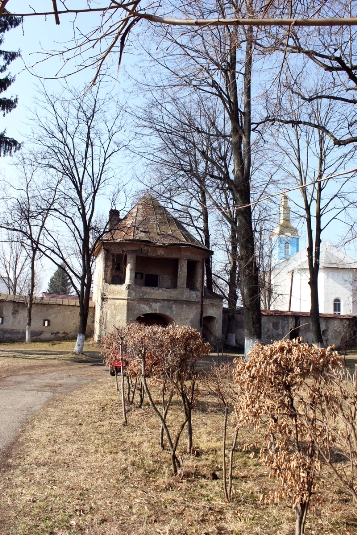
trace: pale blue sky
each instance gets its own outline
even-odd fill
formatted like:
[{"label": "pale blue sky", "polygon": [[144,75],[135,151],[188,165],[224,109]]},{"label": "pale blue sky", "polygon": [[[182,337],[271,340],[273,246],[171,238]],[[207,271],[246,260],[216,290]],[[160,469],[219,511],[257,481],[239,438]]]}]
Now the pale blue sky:
[{"label": "pale blue sky", "polygon": [[[67,83],[72,86],[80,88],[89,83],[94,75],[90,69],[71,75],[65,80],[60,77],[55,77],[62,64],[59,58],[54,57],[44,62],[37,63],[42,57],[41,51],[62,50],[73,36],[73,15],[63,15],[60,19],[61,23],[58,27],[55,23],[54,17],[25,17],[22,25],[7,32],[4,37],[3,50],[20,50],[22,57],[12,62],[8,71],[17,78],[7,92],[6,96],[18,96],[19,102],[17,108],[0,120],[0,127],[1,131],[6,128],[7,135],[23,142],[31,131],[28,119],[34,106],[38,86],[43,82],[50,93],[60,90],[60,84]],[[118,94],[123,94],[123,98],[128,98],[128,90],[124,90],[127,80],[126,71],[130,56],[125,56],[118,81],[113,80],[109,85],[112,90]],[[100,17],[98,14],[81,14],[76,21],[76,26],[85,32],[98,25]],[[0,158],[0,173],[4,174],[7,180],[12,182],[16,180],[17,173],[12,164],[14,158],[8,157]],[[126,181],[135,170],[136,161],[133,157],[130,164],[120,156],[117,161],[118,174],[125,174]],[[18,12],[29,12],[29,0],[10,0],[8,7],[12,12],[15,5]],[[35,0],[30,3],[36,10],[51,9],[53,3],[49,0]],[[45,268],[45,286],[55,267],[46,263]],[[100,204],[100,212],[106,214],[110,207],[110,202],[105,202],[102,196]],[[76,65],[74,61],[68,65],[67,72],[76,72]],[[76,0],[76,7],[86,7],[86,0]],[[115,67],[112,71],[116,75]]]},{"label": "pale blue sky", "polygon": [[[59,58],[52,58],[31,68],[41,57],[37,52],[63,49],[64,43],[69,42],[73,35],[73,15],[62,15],[59,27],[55,23],[54,17],[29,17],[25,19],[23,25],[6,33],[3,48],[7,50],[21,50],[23,60],[19,59],[10,64],[10,72],[16,76],[16,80],[7,93],[20,97],[18,107],[4,118],[1,118],[1,129],[6,128],[8,135],[22,141],[29,132],[26,117],[33,106],[36,93],[36,87],[43,78],[47,89],[52,92],[56,91],[60,82],[54,79],[61,65]],[[119,91],[130,93],[126,77],[126,67],[130,70],[130,65],[133,60],[133,55],[124,54],[124,64],[120,72],[118,83],[113,82],[113,87]],[[100,18],[99,14],[84,14],[77,16],[76,25],[84,32],[90,30],[93,26],[97,26]],[[67,78],[70,85],[81,87],[90,81],[93,75],[93,71],[87,70]],[[334,223],[324,237],[334,243],[338,242],[339,237],[344,230]],[[29,12],[29,0],[10,0],[8,7],[12,11],[15,5],[18,12]],[[8,179],[14,172],[11,166],[11,158],[1,158],[0,163],[0,172],[5,173]],[[49,0],[32,0],[31,5],[36,9],[50,9],[52,4]],[[135,171],[136,161],[123,171],[128,175]],[[86,0],[76,0],[76,7],[86,7]],[[70,63],[68,71],[72,72],[76,70],[75,63]],[[349,252],[352,256],[356,256],[353,246],[348,248]],[[302,229],[301,248],[305,245],[304,233]],[[278,213],[271,216],[278,221]],[[98,0],[98,5],[106,3]],[[115,77],[116,71],[114,67],[113,72]],[[293,198],[297,194],[290,194]],[[136,165],[140,166],[140,162]]]},{"label": "pale blue sky", "polygon": [[[70,46],[73,33],[74,15],[62,15],[60,19],[61,23],[58,27],[55,23],[54,17],[25,17],[22,25],[5,33],[5,41],[3,46],[4,50],[20,50],[22,57],[12,62],[9,68],[10,73],[16,76],[16,80],[9,89],[6,94],[10,96],[18,96],[19,101],[16,109],[0,120],[0,129],[6,128],[8,136],[13,137],[19,141],[23,141],[30,132],[28,117],[35,104],[35,99],[38,92],[37,88],[42,82],[50,93],[55,93],[60,90],[62,83],[78,88],[82,88],[91,81],[94,75],[94,70],[88,69],[78,72],[75,60],[68,63],[67,67],[59,72],[63,64],[59,57],[53,57],[41,63],[42,52],[65,49],[66,45]],[[133,55],[128,53],[124,55],[120,72],[116,72],[118,55],[116,50],[107,63],[108,71],[113,78],[107,83],[107,89],[111,91],[123,101],[136,98],[130,87],[131,82],[128,77],[133,59]],[[75,25],[84,34],[99,25],[100,17],[99,13],[94,14],[83,13],[75,21]],[[9,0],[9,9],[16,5],[17,12],[29,12],[28,0]],[[35,0],[30,4],[36,9],[51,9],[52,3],[48,0]],[[11,174],[11,157],[0,158],[0,168]],[[130,162],[126,162],[126,173],[132,173],[135,161],[132,156]],[[87,7],[87,0],[76,0],[75,7]],[[108,4],[103,0],[99,0],[96,4]],[[61,76],[69,73],[75,73],[65,78]]]}]

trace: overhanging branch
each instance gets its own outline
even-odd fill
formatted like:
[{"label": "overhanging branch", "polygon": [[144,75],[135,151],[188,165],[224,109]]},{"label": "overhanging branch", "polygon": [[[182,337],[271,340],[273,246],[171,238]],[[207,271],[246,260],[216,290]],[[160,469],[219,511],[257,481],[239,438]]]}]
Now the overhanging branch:
[{"label": "overhanging branch", "polygon": [[[190,19],[170,18],[139,11],[132,11],[132,17],[134,17],[156,23],[172,26],[193,26],[197,27],[212,26],[292,26],[301,26],[305,27],[322,26],[353,26],[357,25],[357,17],[343,18],[335,18],[337,17],[325,18],[297,19],[291,18],[286,19],[268,18],[253,19],[237,18]],[[81,13],[102,12],[114,11],[122,9],[126,12],[135,2],[119,2],[114,5],[96,8],[74,9],[43,11],[19,13],[0,12],[0,16],[15,16],[22,17],[45,16],[55,16],[56,20],[56,24],[59,24],[59,15],[73,14],[77,15]],[[0,5],[0,10],[5,8],[5,4],[10,0],[4,0]]]}]

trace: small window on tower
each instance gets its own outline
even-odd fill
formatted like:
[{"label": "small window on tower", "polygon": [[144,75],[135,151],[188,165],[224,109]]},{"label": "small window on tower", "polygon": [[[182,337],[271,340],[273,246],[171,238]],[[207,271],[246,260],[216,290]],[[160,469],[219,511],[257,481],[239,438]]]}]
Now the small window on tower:
[{"label": "small window on tower", "polygon": [[44,319],[43,322],[43,326],[48,327],[50,326],[50,320],[48,319]]},{"label": "small window on tower", "polygon": [[4,320],[4,319],[1,315],[0,317],[0,325],[3,324]]},{"label": "small window on tower", "polygon": [[144,285],[147,287],[158,287],[159,283],[159,279],[158,275],[154,274],[145,274],[145,278]]},{"label": "small window on tower", "polygon": [[111,284],[120,285],[124,284],[125,280],[126,264],[126,255],[122,253],[117,254],[112,254],[112,265],[110,282]]},{"label": "small window on tower", "polygon": [[285,242],[284,246],[284,250],[285,256],[288,256],[290,252],[289,242]]},{"label": "small window on tower", "polygon": [[333,304],[333,313],[336,314],[340,315],[341,313],[341,300],[339,298],[335,298]]}]

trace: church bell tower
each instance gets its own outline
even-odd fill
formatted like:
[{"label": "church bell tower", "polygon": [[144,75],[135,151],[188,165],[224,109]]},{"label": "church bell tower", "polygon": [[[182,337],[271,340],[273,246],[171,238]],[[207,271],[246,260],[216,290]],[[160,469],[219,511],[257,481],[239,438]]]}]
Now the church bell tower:
[{"label": "church bell tower", "polygon": [[272,256],[273,264],[275,264],[290,257],[299,251],[299,235],[296,228],[291,225],[290,216],[290,209],[287,196],[284,192],[282,196],[279,212],[280,217],[279,224],[274,230],[271,235],[272,245]]}]

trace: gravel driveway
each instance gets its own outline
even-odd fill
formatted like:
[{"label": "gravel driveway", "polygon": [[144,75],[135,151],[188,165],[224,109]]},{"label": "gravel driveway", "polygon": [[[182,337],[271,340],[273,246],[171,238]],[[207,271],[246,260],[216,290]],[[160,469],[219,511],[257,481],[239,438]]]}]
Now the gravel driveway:
[{"label": "gravel driveway", "polygon": [[103,377],[109,372],[103,365],[83,363],[79,365],[70,364],[64,369],[39,373],[16,375],[0,379],[0,456],[16,437],[19,431],[32,413],[38,410],[55,395],[62,395],[72,391],[88,383]]}]

